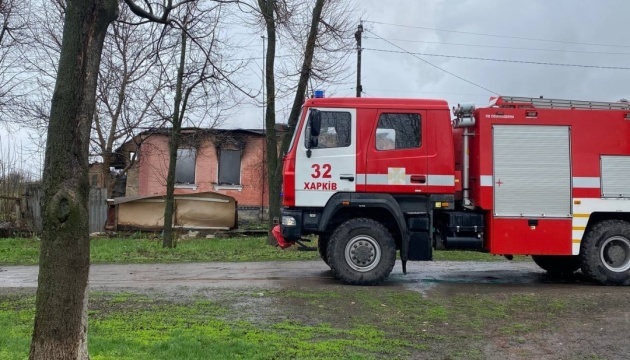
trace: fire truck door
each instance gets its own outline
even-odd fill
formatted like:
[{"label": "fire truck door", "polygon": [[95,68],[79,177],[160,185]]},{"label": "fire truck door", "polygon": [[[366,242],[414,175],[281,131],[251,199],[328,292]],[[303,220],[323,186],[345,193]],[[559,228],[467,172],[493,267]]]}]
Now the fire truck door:
[{"label": "fire truck door", "polygon": [[376,128],[370,141],[366,152],[367,156],[365,180],[365,190],[370,192],[407,193],[426,193],[430,182],[430,174],[428,174],[428,166],[427,145],[428,137],[423,135],[427,134],[426,111],[418,110],[407,111],[380,109],[377,116]]},{"label": "fire truck door", "polygon": [[307,121],[305,128],[301,133],[297,146],[295,176],[296,206],[315,207],[321,207],[325,206],[330,197],[337,192],[354,192],[356,188],[356,109],[311,109],[309,115],[317,110],[321,118],[318,134],[313,137],[311,129],[312,121]]},{"label": "fire truck door", "polygon": [[496,217],[570,218],[572,210],[570,128],[566,126],[520,125],[493,125],[494,212]]}]

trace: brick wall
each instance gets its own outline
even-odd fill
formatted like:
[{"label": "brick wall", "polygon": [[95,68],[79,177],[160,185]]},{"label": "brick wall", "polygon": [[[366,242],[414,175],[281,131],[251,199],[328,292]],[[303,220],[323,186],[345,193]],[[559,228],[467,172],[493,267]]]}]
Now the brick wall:
[{"label": "brick wall", "polygon": [[[176,186],[175,194],[179,194],[212,191],[234,197],[238,203],[239,207],[268,207],[267,193],[265,189],[266,176],[264,156],[264,136],[242,135],[239,138],[243,145],[241,157],[241,186],[222,186],[217,184],[218,178],[218,160],[215,142],[211,136],[204,137],[198,142],[195,169],[195,186]],[[168,137],[164,135],[151,135],[142,143],[138,160],[138,175],[136,180],[129,176],[127,187],[134,188],[137,180],[137,195],[162,195],[166,193],[166,177],[168,169]]]}]

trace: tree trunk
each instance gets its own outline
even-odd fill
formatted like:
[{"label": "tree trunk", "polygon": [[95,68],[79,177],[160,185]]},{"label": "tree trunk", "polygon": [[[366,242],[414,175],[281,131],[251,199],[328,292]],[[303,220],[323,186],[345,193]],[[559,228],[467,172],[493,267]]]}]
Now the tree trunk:
[{"label": "tree trunk", "polygon": [[[267,92],[265,101],[267,106],[265,115],[266,141],[267,181],[269,201],[268,206],[269,220],[269,230],[273,227],[274,218],[279,218],[281,205],[280,196],[280,187],[281,181],[277,178],[275,169],[278,165],[278,144],[277,135],[275,129],[275,75],[274,70],[276,43],[276,27],[274,15],[274,0],[259,0],[259,6],[265,18],[267,34],[267,47],[265,73],[266,92]],[[273,246],[277,243],[274,237],[269,232],[268,239],[268,243]]]},{"label": "tree trunk", "polygon": [[89,264],[89,234],[88,211],[89,186],[88,173],[88,154],[91,124],[95,108],[96,85],[104,39],[109,25],[117,16],[117,0],[75,0],[67,2],[58,74],[52,100],[44,169],[43,227],[34,328],[29,359],[88,359],[87,338],[87,299]]},{"label": "tree trunk", "polygon": [[[269,168],[270,192],[269,190],[270,201],[270,218],[271,216],[271,204],[277,204],[277,208],[278,215],[280,210],[280,198],[278,190],[274,195],[271,189],[279,189],[282,185],[282,161],[281,156],[287,152],[292,137],[296,129],[302,106],[305,100],[307,86],[311,73],[311,69],[315,48],[317,36],[317,28],[320,21],[325,0],[317,0],[313,9],[311,24],[305,48],[305,55],[294,100],[288,121],[288,132],[281,138],[280,156],[275,158],[275,166],[271,168],[271,161]],[[274,183],[270,183],[273,179]],[[276,140],[274,135],[274,142]]]},{"label": "tree trunk", "polygon": [[176,241],[174,241],[173,222],[173,217],[175,210],[174,192],[176,164],[177,160],[177,151],[179,144],[180,129],[174,124],[169,142],[169,159],[167,179],[164,220],[163,239],[163,248],[172,248],[176,247]]},{"label": "tree trunk", "polygon": [[173,217],[175,209],[174,202],[175,174],[177,158],[177,152],[179,145],[180,136],[183,117],[183,110],[180,112],[183,94],[183,83],[186,55],[187,32],[182,29],[181,42],[182,46],[180,54],[180,62],[177,76],[176,92],[174,102],[174,112],[172,118],[173,125],[169,144],[169,163],[167,179],[167,192],[165,202],[163,245],[164,248],[172,248],[176,247],[176,243],[173,238]]},{"label": "tree trunk", "polygon": [[111,163],[110,159],[111,153],[107,153],[103,158],[103,162],[100,166],[101,168],[101,172],[103,176],[103,186],[107,191],[107,197],[110,198],[112,197],[113,189],[116,182],[116,178],[112,176],[110,171]]},{"label": "tree trunk", "polygon": [[[320,21],[324,4],[327,0],[317,0],[313,9],[311,24],[305,49],[305,55],[292,108],[289,116],[288,123],[289,128],[286,136],[282,139],[281,148],[281,153],[288,151],[289,144],[298,122],[302,105],[305,100],[307,86],[311,75],[311,68],[316,44],[317,34],[317,28]],[[276,169],[277,173],[281,175],[281,163]]]}]

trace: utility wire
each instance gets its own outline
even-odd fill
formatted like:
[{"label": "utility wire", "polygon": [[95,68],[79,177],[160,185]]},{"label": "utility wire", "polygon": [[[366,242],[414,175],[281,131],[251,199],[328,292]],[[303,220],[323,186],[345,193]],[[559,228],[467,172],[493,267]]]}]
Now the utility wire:
[{"label": "utility wire", "polygon": [[610,66],[589,65],[560,63],[542,62],[519,60],[474,57],[438,54],[422,53],[413,53],[406,51],[397,51],[381,49],[363,48],[365,50],[389,53],[405,53],[413,55],[418,55],[434,57],[454,58],[458,59],[473,60],[488,61],[510,63],[517,63],[539,65],[568,67],[591,68],[613,70],[630,70],[630,67]]},{"label": "utility wire", "polygon": [[476,83],[466,79],[460,76],[438,66],[418,56],[418,54],[412,53],[397,45],[390,41],[383,38],[371,31],[367,29],[364,30],[368,32],[395,47],[399,49],[404,53],[411,55],[425,63],[439,70],[459,79],[472,85],[482,89],[498,96],[498,93]]},{"label": "utility wire", "polygon": [[[260,60],[261,58],[259,55],[258,57],[254,57],[240,58],[232,59],[228,57],[226,57],[220,60],[227,61],[243,61],[256,60]],[[293,55],[275,55],[275,58],[282,58],[293,57]]]},{"label": "utility wire", "polygon": [[[408,90],[386,89],[376,89],[370,88],[371,91],[387,92],[392,93],[409,93],[420,94],[443,95],[449,95],[466,96],[470,96],[487,97],[487,94],[475,93],[463,93],[441,92],[422,91]],[[350,88],[354,90],[356,88]]]},{"label": "utility wire", "polygon": [[503,38],[523,40],[558,43],[581,45],[597,46],[606,47],[619,47],[630,48],[630,45],[614,44],[587,43],[579,42],[548,39],[533,38],[513,36],[491,34],[474,32],[458,31],[454,30],[433,28],[427,27],[406,25],[366,20],[363,22],[369,23],[392,26],[427,30],[463,34],[481,36]]},{"label": "utility wire", "polygon": [[[395,39],[387,38],[387,40],[395,41],[399,42],[420,43],[432,44],[445,45],[460,46],[473,47],[492,48],[507,49],[520,50],[541,51],[554,52],[571,53],[594,54],[619,55],[630,55],[630,52],[614,52],[592,51],[571,50],[553,49],[534,48],[502,46],[484,45],[473,44],[455,43],[442,42],[432,41],[412,40],[404,39]],[[381,40],[381,39],[369,36],[365,36],[364,38]]]}]

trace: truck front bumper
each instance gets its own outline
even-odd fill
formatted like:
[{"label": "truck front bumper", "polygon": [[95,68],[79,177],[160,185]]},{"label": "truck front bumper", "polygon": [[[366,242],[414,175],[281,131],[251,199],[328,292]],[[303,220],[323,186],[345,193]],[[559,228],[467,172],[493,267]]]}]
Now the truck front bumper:
[{"label": "truck front bumper", "polygon": [[272,230],[272,234],[277,242],[277,244],[281,249],[285,249],[295,244],[295,242],[293,241],[287,241],[282,235],[280,225],[276,225]]},{"label": "truck front bumper", "polygon": [[284,239],[289,242],[301,239],[302,233],[302,210],[282,209],[281,215],[280,228],[281,234]]}]

